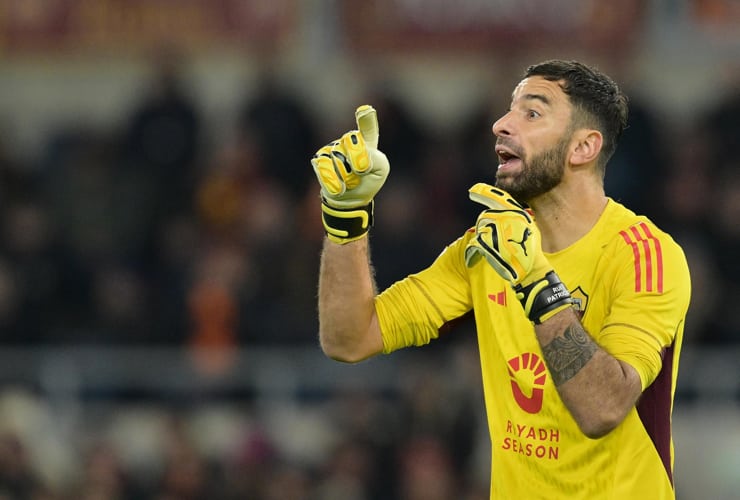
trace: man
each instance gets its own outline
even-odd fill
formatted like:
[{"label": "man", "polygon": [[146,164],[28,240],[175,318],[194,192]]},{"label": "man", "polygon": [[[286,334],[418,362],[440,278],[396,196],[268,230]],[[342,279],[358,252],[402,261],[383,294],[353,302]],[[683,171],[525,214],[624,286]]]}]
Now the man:
[{"label": "man", "polygon": [[429,267],[376,294],[369,259],[367,231],[371,224],[373,198],[388,176],[389,162],[377,149],[378,127],[373,108],[361,105],[357,112],[358,129],[319,150],[312,163],[322,188],[322,209],[327,238],[323,249],[319,282],[320,342],[326,355],[349,363],[412,345],[422,345],[437,337],[440,326],[472,310],[475,316],[492,451],[491,498],[638,498],[673,499],[671,417],[678,362],[690,292],[689,272],[683,252],[673,240],[648,220],[607,197],[603,188],[604,170],[627,120],[627,99],[609,77],[581,63],[553,60],[529,67],[513,92],[510,110],[493,125],[499,162],[495,187],[478,183],[470,189],[470,198],[487,206],[472,229],[448,246]]}]

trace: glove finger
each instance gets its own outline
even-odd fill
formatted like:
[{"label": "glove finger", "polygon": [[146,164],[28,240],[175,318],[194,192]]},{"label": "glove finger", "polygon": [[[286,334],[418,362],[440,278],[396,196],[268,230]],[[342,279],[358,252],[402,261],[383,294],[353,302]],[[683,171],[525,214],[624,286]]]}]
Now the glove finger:
[{"label": "glove finger", "polygon": [[500,189],[485,183],[477,183],[469,189],[469,197],[471,200],[489,207],[493,209],[511,209],[524,211],[526,209],[522,205],[515,200],[506,192]]},{"label": "glove finger", "polygon": [[500,276],[508,281],[513,282],[519,279],[518,271],[502,257],[497,247],[497,242],[490,238],[496,233],[493,227],[492,231],[487,234],[480,234],[470,241],[465,250],[465,261],[467,267],[472,267],[483,257],[494,269]]},{"label": "glove finger", "polygon": [[492,208],[483,211],[479,214],[476,225],[479,226],[493,221],[494,223],[504,217],[509,217],[512,215],[523,218],[526,223],[529,224],[533,221],[530,215],[525,209],[505,209]]},{"label": "glove finger", "polygon": [[331,196],[337,196],[343,194],[346,189],[344,178],[336,164],[333,154],[333,147],[331,144],[321,148],[314,156],[311,161],[314,171],[323,189]]},{"label": "glove finger", "polygon": [[353,171],[358,174],[362,174],[367,173],[371,166],[371,161],[362,136],[358,131],[354,130],[344,134],[340,140],[343,150],[346,151],[350,166]]},{"label": "glove finger", "polygon": [[474,241],[468,244],[465,250],[464,255],[466,266],[469,268],[473,267],[483,256],[483,251],[474,244]]},{"label": "glove finger", "polygon": [[360,182],[360,177],[354,170],[350,158],[350,156],[343,146],[341,139],[339,142],[332,143],[331,156],[334,162],[334,166],[338,176],[341,178],[347,191],[359,186]]},{"label": "glove finger", "polygon": [[523,271],[522,264],[517,257],[516,253],[512,252],[511,241],[506,227],[503,227],[495,222],[488,222],[477,227],[477,235],[475,239],[475,243],[486,259],[494,268],[500,276],[509,281],[514,282],[518,281]]},{"label": "glove finger", "polygon": [[355,115],[358,128],[368,148],[377,149],[379,137],[379,127],[376,110],[371,105],[362,105],[357,108]]}]

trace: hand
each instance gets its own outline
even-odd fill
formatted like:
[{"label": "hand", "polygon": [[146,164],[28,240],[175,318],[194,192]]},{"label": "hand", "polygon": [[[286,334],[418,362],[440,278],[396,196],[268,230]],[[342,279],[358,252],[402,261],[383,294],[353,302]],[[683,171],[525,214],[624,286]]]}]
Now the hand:
[{"label": "hand", "polygon": [[465,250],[465,259],[468,267],[473,267],[482,257],[495,269],[498,274],[511,283],[530,320],[538,324],[573,303],[567,289],[557,276],[541,249],[539,235],[533,219],[527,209],[502,190],[483,183],[478,183],[469,190],[470,199],[489,207],[479,215],[476,225],[476,235],[468,244]]},{"label": "hand", "polygon": [[526,208],[501,189],[482,183],[478,183],[469,189],[469,198],[490,208],[479,215],[476,225],[476,236],[468,245],[465,252],[466,263],[470,268],[483,256],[500,275],[515,286],[521,284],[525,285],[537,277],[543,276],[552,268],[540,249],[539,234],[534,225],[532,217]]},{"label": "hand", "polygon": [[326,232],[330,240],[342,244],[359,239],[365,235],[372,224],[373,208],[373,199],[384,183],[390,170],[390,165],[385,155],[377,149],[379,134],[379,126],[375,109],[368,105],[364,105],[357,108],[355,115],[358,129],[347,132],[339,139],[319,149],[311,160],[312,165],[321,187],[322,205],[322,216]]}]

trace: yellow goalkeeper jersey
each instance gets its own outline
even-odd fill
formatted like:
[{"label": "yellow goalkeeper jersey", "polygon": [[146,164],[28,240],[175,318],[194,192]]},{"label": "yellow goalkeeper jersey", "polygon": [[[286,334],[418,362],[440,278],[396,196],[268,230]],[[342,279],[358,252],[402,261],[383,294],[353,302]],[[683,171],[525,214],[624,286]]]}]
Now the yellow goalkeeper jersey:
[{"label": "yellow goalkeeper jersey", "polygon": [[617,428],[599,440],[585,437],[560,398],[546,366],[532,326],[509,285],[482,259],[472,268],[465,267],[464,248],[474,234],[472,230],[448,246],[431,266],[394,284],[375,299],[386,354],[405,346],[423,345],[437,337],[441,326],[473,309],[475,315],[487,415],[492,446],[491,499],[675,499],[672,477],[673,459],[671,416],[684,323],[690,296],[690,275],[684,253],[674,240],[648,220],[610,199],[598,222],[589,233],[569,247],[547,257],[574,297],[584,327],[604,350],[634,367],[640,375],[644,391],[637,405]]}]

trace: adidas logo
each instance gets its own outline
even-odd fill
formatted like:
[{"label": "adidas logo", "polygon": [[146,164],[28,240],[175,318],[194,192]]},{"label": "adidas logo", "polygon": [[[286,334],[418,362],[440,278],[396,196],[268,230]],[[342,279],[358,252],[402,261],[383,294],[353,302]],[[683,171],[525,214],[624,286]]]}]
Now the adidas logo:
[{"label": "adidas logo", "polygon": [[506,301],[506,292],[505,290],[494,294],[488,294],[488,298],[494,302],[495,303],[504,306],[506,306],[507,302]]}]

